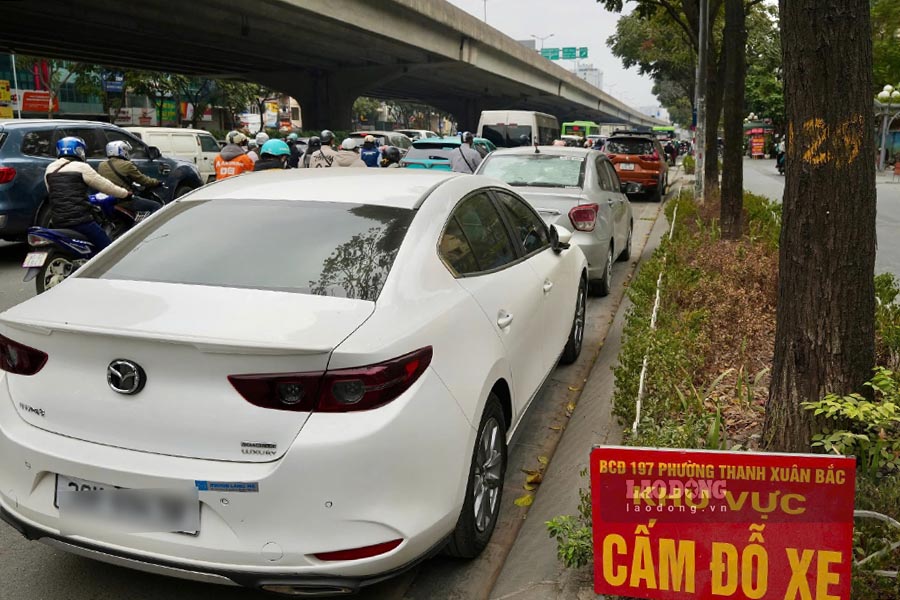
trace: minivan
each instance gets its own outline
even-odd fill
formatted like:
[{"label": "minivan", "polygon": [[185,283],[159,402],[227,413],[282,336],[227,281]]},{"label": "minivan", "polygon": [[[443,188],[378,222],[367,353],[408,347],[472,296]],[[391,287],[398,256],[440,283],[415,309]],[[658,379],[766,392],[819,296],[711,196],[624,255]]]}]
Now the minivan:
[{"label": "minivan", "polygon": [[157,127],[129,127],[124,128],[144,141],[147,145],[158,147],[163,155],[184,160],[195,164],[200,172],[202,181],[207,183],[215,180],[215,172],[214,161],[220,150],[220,145],[210,133],[201,129]]},{"label": "minivan", "polygon": [[498,147],[508,147],[529,146],[533,144],[546,145],[551,145],[558,135],[560,130],[557,118],[549,114],[531,111],[509,110],[491,110],[482,112],[479,122],[477,135],[487,139]]}]

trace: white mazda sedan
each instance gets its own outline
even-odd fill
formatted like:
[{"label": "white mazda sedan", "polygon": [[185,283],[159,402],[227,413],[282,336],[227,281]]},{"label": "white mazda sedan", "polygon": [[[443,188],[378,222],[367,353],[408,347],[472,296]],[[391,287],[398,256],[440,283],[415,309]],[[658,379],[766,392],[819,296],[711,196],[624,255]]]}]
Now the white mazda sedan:
[{"label": "white mazda sedan", "polygon": [[298,595],[350,593],[393,574],[442,549],[461,557],[475,557],[487,544],[497,520],[506,465],[506,445],[531,401],[558,361],[572,362],[581,352],[588,264],[563,227],[551,227],[507,185],[485,177],[401,171],[329,169],[254,173],[208,185],[166,207],[126,235],[58,287],[0,314],[0,517],[28,538],[99,560],[163,574]]}]

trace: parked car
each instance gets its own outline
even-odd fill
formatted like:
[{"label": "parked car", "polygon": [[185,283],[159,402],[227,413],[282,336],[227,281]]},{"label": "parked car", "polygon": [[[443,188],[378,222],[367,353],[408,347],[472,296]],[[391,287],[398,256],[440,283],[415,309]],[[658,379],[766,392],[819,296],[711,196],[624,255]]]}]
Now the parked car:
[{"label": "parked car", "polygon": [[195,164],[200,172],[202,181],[207,182],[214,181],[216,177],[214,162],[220,151],[220,146],[213,136],[207,131],[199,129],[156,127],[129,127],[124,128],[144,141],[147,145],[158,147],[163,156],[181,159]]},{"label": "parked car", "polygon": [[414,129],[399,129],[394,131],[403,134],[410,138],[413,142],[420,139],[435,138],[441,137],[436,133],[430,130]]},{"label": "parked car", "polygon": [[559,138],[565,142],[566,147],[575,147],[577,148],[584,147],[584,138],[576,135],[563,135]]},{"label": "parked car", "polygon": [[[54,541],[63,549],[151,572],[301,595],[348,593],[398,572],[441,548],[458,557],[475,557],[488,545],[500,511],[509,440],[558,360],[575,361],[583,343],[587,262],[564,228],[548,226],[514,190],[494,179],[445,173],[335,169],[260,172],[207,185],[151,217],[52,290],[1,313],[0,320],[0,516],[30,540]],[[105,490],[132,489],[146,518],[135,524]],[[88,527],[97,498],[109,501],[103,527]]]},{"label": "parked car", "polygon": [[664,198],[668,185],[668,166],[662,146],[652,133],[624,131],[617,131],[607,139],[603,150],[612,162],[621,180],[627,182],[634,182],[640,186],[640,191],[647,193],[652,200],[659,202]]},{"label": "parked car", "polygon": [[31,120],[0,120],[0,238],[11,240],[24,239],[27,228],[34,225],[49,227],[49,208],[46,204],[47,192],[44,180],[45,167],[56,159],[56,142],[62,137],[70,135],[82,137],[86,142],[88,163],[96,168],[101,161],[106,160],[105,146],[109,141],[120,140],[128,141],[133,147],[132,160],[144,174],[160,179],[166,184],[164,200],[167,202],[203,185],[197,166],[181,160],[162,157],[158,148],[147,145],[122,128],[106,123],[82,121],[35,119]]},{"label": "parked car", "polygon": [[396,147],[400,150],[401,156],[405,156],[412,146],[412,142],[409,137],[401,133],[389,131],[377,130],[367,130],[354,132],[349,134],[350,138],[358,139],[365,138],[368,134],[376,138],[376,144],[379,146],[392,146]]},{"label": "parked car", "polygon": [[[458,136],[452,137],[421,139],[414,142],[412,147],[400,163],[402,167],[422,169],[430,169],[451,171],[450,154],[458,149],[462,142]],[[484,138],[475,138],[473,143],[474,147],[483,157],[496,149],[493,143]]]},{"label": "parked car", "polygon": [[631,255],[633,224],[632,208],[625,192],[638,189],[635,184],[621,184],[608,158],[599,151],[558,146],[548,146],[537,148],[498,149],[483,161],[476,173],[504,181],[523,196],[541,215],[547,223],[569,228],[573,231],[572,242],[581,248],[588,260],[588,274],[592,292],[604,297],[611,290],[611,276],[614,260],[628,260]]}]

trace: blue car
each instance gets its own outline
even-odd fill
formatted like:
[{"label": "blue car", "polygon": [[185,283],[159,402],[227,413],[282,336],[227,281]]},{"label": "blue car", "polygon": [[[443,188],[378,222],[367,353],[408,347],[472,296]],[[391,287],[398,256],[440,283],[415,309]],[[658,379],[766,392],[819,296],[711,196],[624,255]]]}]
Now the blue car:
[{"label": "blue car", "polygon": [[[456,150],[462,143],[458,136],[439,138],[426,138],[415,141],[407,154],[400,162],[401,167],[450,171],[450,153]],[[486,138],[475,137],[473,146],[483,157],[496,150],[496,146]]]},{"label": "blue car", "polygon": [[31,225],[49,226],[49,210],[44,175],[47,166],[56,159],[56,142],[64,136],[78,136],[86,141],[88,163],[96,169],[100,162],[106,160],[105,147],[108,142],[119,140],[127,141],[133,147],[132,160],[144,174],[162,180],[166,187],[159,192],[165,203],[202,185],[199,172],[194,165],[185,161],[162,157],[158,148],[149,146],[123,129],[107,123],[83,121],[34,119],[30,120],[0,120],[0,238],[8,240],[20,240],[25,238],[26,231]]}]

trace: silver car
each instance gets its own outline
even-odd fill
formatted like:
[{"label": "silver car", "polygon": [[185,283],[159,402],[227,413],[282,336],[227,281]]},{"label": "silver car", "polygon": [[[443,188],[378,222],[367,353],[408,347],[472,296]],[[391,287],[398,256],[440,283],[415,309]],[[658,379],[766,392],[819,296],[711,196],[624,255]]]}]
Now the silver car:
[{"label": "silver car", "polygon": [[574,232],[571,241],[579,246],[587,258],[592,294],[606,296],[611,288],[611,273],[614,260],[626,260],[630,258],[633,227],[632,209],[626,194],[632,184],[622,184],[608,158],[601,152],[589,149],[551,146],[499,149],[488,156],[479,167],[477,174],[493,177],[509,184],[537,210],[548,224],[558,224]]}]

